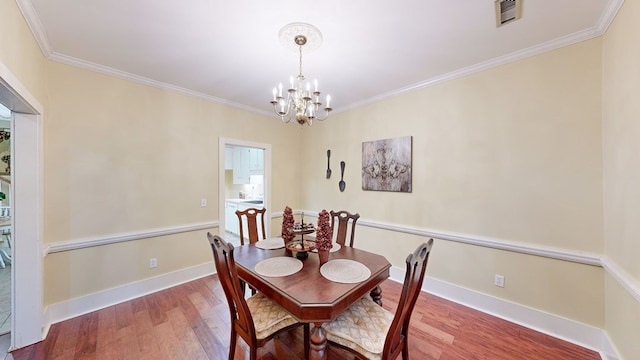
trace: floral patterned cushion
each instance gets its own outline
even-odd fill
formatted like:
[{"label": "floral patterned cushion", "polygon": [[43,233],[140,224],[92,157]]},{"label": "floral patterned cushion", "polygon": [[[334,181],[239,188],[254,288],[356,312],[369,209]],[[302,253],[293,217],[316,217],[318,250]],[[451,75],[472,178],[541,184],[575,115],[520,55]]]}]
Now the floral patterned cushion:
[{"label": "floral patterned cushion", "polygon": [[368,296],[360,299],[331,322],[323,325],[327,335],[328,340],[342,345],[352,349],[362,354],[369,359],[380,359],[387,333],[393,320],[394,315],[374,302]]},{"label": "floral patterned cushion", "polygon": [[246,301],[252,315],[256,332],[256,336],[258,339],[262,339],[281,329],[298,322],[280,306],[270,299],[259,293],[250,297]]}]

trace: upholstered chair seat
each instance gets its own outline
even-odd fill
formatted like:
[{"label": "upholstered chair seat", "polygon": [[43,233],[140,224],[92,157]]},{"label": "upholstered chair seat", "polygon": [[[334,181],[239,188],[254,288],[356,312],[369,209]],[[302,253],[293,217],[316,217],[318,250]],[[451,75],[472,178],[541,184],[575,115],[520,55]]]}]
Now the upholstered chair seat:
[{"label": "upholstered chair seat", "polygon": [[426,243],[422,244],[411,254],[406,258],[406,269],[403,290],[399,299],[395,313],[389,312],[367,297],[361,298],[331,322],[323,324],[328,343],[333,346],[349,351],[359,359],[393,360],[402,355],[402,360],[409,360],[408,332],[410,319],[422,286],[428,259],[433,243],[433,238]]},{"label": "upholstered chair seat", "polygon": [[257,339],[264,339],[276,332],[291,325],[295,324],[298,322],[280,306],[270,299],[259,293],[257,293],[246,300],[248,306],[252,315]]},{"label": "upholstered chair seat", "polygon": [[340,315],[333,321],[324,325],[328,340],[352,349],[361,354],[368,359],[381,359],[381,355],[383,351],[386,336],[394,318],[394,314],[388,311],[372,301],[370,297],[367,296],[360,299]]}]

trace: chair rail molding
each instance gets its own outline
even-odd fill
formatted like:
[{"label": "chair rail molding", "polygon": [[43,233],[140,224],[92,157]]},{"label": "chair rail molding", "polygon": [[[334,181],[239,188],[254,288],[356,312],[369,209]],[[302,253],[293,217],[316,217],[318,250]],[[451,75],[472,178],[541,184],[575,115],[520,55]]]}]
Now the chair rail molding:
[{"label": "chair rail molding", "polygon": [[[627,273],[611,259],[603,255],[537,245],[463,234],[459,234],[412,226],[374,221],[360,218],[357,225],[389,231],[403,233],[479,246],[560,260],[601,267],[608,273],[633,297],[640,303],[640,283]],[[219,221],[208,222],[153,229],[143,231],[74,240],[48,244],[43,251],[43,256],[54,253],[123,242],[214,228],[219,227]],[[293,210],[294,214],[298,215],[303,214],[309,217],[317,217],[317,211],[307,210]],[[270,219],[282,218],[282,212],[271,212]]]},{"label": "chair rail molding", "polygon": [[218,221],[207,222],[152,229],[136,232],[109,235],[105,236],[80,239],[63,242],[57,242],[48,244],[44,250],[44,255],[60,252],[69,251],[97,246],[112,244],[123,242],[170,235],[214,228],[220,226]]},{"label": "chair rail molding", "polygon": [[634,280],[633,277],[626,272],[617,264],[608,257],[604,255],[601,260],[603,268],[626,290],[636,299],[636,301],[640,302],[640,281]]},{"label": "chair rail molding", "polygon": [[[478,236],[441,231],[418,227],[398,224],[393,224],[360,218],[357,225],[391,231],[450,241],[513,252],[544,257],[554,259],[601,267],[608,273],[640,303],[640,283],[628,274],[611,259],[603,255],[538,245],[534,244],[517,242]],[[297,214],[303,213],[310,216],[317,216],[317,212],[308,210],[293,210]]]}]

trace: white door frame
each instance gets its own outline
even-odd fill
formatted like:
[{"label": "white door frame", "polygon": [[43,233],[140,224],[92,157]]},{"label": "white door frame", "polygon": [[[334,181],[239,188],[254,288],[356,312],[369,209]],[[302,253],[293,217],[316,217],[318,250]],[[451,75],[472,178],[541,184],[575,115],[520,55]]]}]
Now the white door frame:
[{"label": "white door frame", "polygon": [[271,218],[270,213],[271,187],[271,145],[243,140],[220,137],[219,140],[219,201],[219,234],[223,237],[225,230],[225,150],[226,145],[235,146],[239,146],[264,149],[264,207],[267,209],[265,213],[265,229],[267,236],[270,236]]},{"label": "white door frame", "polygon": [[12,204],[12,296],[11,349],[20,348],[43,340],[45,332],[44,326],[43,291],[43,254],[41,249],[43,244],[43,141],[42,137],[43,107],[14,75],[0,61],[0,102],[12,110],[11,135],[12,156],[11,160]]}]

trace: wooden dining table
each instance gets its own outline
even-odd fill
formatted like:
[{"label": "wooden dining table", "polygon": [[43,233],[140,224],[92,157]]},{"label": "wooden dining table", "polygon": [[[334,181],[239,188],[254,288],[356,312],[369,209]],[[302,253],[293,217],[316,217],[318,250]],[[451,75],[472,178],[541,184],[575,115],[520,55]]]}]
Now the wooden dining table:
[{"label": "wooden dining table", "polygon": [[292,256],[292,252],[284,248],[272,250],[261,249],[252,244],[248,244],[234,248],[234,255],[239,277],[258,291],[275,301],[301,322],[313,324],[310,336],[310,359],[327,359],[327,353],[326,347],[327,341],[325,332],[321,327],[323,323],[331,321],[361,297],[369,294],[380,305],[382,296],[379,284],[389,277],[390,264],[384,256],[355,248],[343,246],[338,251],[330,253],[329,260],[338,259],[347,259],[359,262],[369,268],[371,274],[368,279],[357,283],[341,283],[328,280],[320,272],[320,265],[317,253],[310,253],[308,257],[302,260],[303,266],[301,270],[291,275],[280,277],[268,277],[258,274],[255,270],[256,265],[261,261],[272,257],[283,256]]}]

